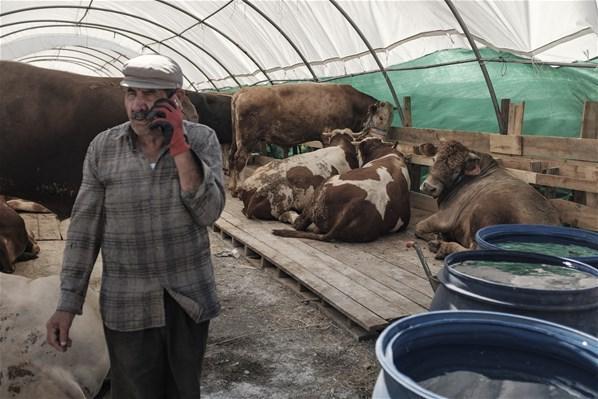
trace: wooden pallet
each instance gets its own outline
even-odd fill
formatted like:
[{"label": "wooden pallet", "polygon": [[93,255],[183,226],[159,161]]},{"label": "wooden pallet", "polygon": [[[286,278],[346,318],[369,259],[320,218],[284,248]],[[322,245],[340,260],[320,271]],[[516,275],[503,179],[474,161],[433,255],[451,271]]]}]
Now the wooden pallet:
[{"label": "wooden pallet", "polygon": [[[433,294],[413,249],[405,248],[405,241],[414,239],[412,232],[394,234],[368,244],[330,243],[311,240],[279,237],[271,234],[273,228],[290,227],[279,222],[250,220],[241,214],[242,203],[237,199],[229,198],[224,212],[214,226],[214,230],[220,233],[222,237],[231,241],[232,245],[243,250],[244,255],[255,265],[262,268],[303,296],[305,300],[317,304],[320,309],[359,339],[374,336],[392,321],[412,314],[426,311]],[[432,256],[428,252],[428,259],[435,271],[440,270],[440,262],[432,260]]]}]

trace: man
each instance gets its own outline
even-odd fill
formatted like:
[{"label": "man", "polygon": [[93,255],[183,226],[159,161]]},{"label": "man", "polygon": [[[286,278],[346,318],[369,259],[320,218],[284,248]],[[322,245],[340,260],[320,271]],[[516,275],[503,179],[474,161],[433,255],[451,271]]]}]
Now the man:
[{"label": "man", "polygon": [[111,386],[113,399],[200,398],[199,377],[207,340],[209,320],[217,316],[220,308],[216,295],[207,228],[222,212],[225,199],[219,143],[213,130],[203,125],[183,121],[180,103],[182,96],[182,70],[172,59],[158,55],[144,55],[128,60],[123,69],[124,104],[130,121],[98,134],[89,146],[83,167],[83,180],[71,215],[61,275],[61,296],[55,313],[47,323],[47,342],[63,353],[70,346],[69,333],[75,314],[80,314],[93,265],[101,248],[103,268],[100,302],[106,340],[111,360]]}]

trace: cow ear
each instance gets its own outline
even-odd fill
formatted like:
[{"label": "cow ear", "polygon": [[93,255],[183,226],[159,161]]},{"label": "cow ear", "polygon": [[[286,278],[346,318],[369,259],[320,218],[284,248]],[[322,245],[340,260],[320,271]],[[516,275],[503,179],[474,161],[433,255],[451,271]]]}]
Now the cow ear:
[{"label": "cow ear", "polygon": [[417,147],[419,151],[420,154],[430,157],[434,156],[437,152],[437,147],[432,143],[423,143]]},{"label": "cow ear", "polygon": [[481,173],[480,162],[480,157],[476,154],[472,152],[470,152],[467,157],[465,167],[464,174],[470,176],[476,176],[480,174]]}]

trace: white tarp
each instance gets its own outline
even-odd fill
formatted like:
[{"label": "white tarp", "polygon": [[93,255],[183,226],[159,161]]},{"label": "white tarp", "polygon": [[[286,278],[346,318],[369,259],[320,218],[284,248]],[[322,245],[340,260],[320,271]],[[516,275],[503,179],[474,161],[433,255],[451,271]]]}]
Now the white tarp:
[{"label": "white tarp", "polygon": [[[384,1],[303,1],[294,0],[170,1],[166,0],[110,1],[105,0],[65,1],[38,0],[32,1],[0,0],[0,59],[19,60],[39,66],[101,76],[120,76],[119,69],[127,58],[145,52],[157,52],[170,56],[179,62],[186,74],[186,86],[198,89],[211,89],[286,80],[333,77],[378,70],[378,66],[363,40],[335,4],[353,21],[375,51],[383,66],[388,67],[444,49],[470,48],[461,28],[445,1],[390,0]],[[474,1],[452,0],[478,46],[505,50],[533,60],[556,63],[586,61],[598,56],[598,0],[566,0]]]}]

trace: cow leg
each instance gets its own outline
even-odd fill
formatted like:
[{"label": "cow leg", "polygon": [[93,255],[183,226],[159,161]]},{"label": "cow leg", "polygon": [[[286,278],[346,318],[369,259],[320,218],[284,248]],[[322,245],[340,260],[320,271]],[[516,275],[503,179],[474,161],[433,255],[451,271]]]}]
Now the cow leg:
[{"label": "cow leg", "polygon": [[436,252],[435,259],[443,259],[451,253],[467,251],[473,249],[476,247],[475,243],[472,244],[470,248],[465,247],[460,244],[456,242],[437,241],[438,245],[435,251],[430,248],[432,252]]},{"label": "cow leg", "polygon": [[305,209],[304,212],[295,219],[293,223],[292,222],[293,226],[296,230],[305,231],[306,231],[308,227],[312,224],[312,220],[311,219],[308,215],[309,214]]},{"label": "cow leg", "polygon": [[446,231],[447,229],[445,225],[444,220],[440,215],[439,217],[440,212],[437,212],[416,224],[415,229],[415,236],[428,242],[438,239],[437,235]]},{"label": "cow leg", "polygon": [[40,248],[35,239],[33,232],[27,231],[28,239],[26,247],[23,253],[17,257],[16,261],[24,261],[36,258],[40,252]]},{"label": "cow leg", "polygon": [[0,272],[8,273],[12,273],[16,270],[14,266],[15,256],[14,245],[7,239],[3,237],[0,237]]},{"label": "cow leg", "polygon": [[278,217],[279,221],[283,222],[284,223],[288,223],[294,225],[295,222],[299,216],[299,215],[296,211],[290,210],[285,212],[284,212]]}]

